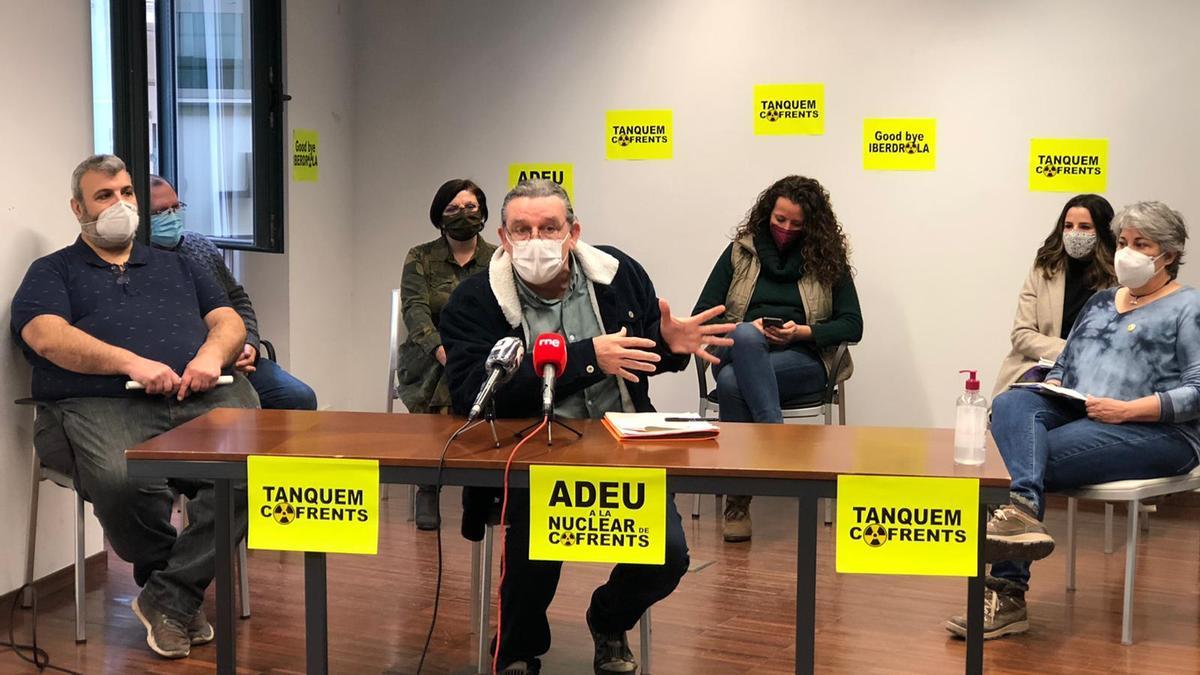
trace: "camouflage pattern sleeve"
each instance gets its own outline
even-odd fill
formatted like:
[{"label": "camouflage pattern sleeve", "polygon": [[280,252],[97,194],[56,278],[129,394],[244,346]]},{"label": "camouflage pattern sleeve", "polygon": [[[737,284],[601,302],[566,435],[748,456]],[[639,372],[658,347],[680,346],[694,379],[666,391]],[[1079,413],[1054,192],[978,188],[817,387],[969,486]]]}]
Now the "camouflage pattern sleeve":
[{"label": "camouflage pattern sleeve", "polygon": [[408,340],[419,344],[430,355],[442,342],[434,322],[430,300],[430,284],[428,279],[426,262],[416,248],[409,251],[404,264],[401,283],[402,313],[404,322],[408,332]]}]

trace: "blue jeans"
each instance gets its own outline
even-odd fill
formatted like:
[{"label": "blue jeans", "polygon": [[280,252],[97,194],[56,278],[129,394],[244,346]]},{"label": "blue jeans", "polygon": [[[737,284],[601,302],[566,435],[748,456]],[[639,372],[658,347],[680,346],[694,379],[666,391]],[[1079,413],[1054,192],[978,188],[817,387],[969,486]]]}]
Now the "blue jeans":
[{"label": "blue jeans", "polygon": [[315,393],[309,386],[286,371],[275,362],[264,357],[257,360],[255,372],[249,374],[248,378],[258,395],[263,409],[309,410],[317,410],[317,399]]},{"label": "blue jeans", "polygon": [[[1013,501],[1026,505],[1043,518],[1045,493],[1111,481],[1162,477],[1187,473],[1197,465],[1196,451],[1174,425],[1155,423],[1107,424],[1088,419],[1083,403],[1018,389],[1004,392],[993,403],[991,431],[1011,477],[1010,493]],[[1022,592],[1028,588],[1029,562],[1006,561],[992,564],[991,576],[1010,583],[1009,587]]]},{"label": "blue jeans", "polygon": [[752,323],[740,323],[730,335],[734,341],[734,346],[719,349],[716,354],[721,360],[715,371],[720,420],[738,422],[783,423],[781,402],[819,393],[825,389],[827,381],[824,363],[811,351],[795,345],[783,348],[773,347]]}]

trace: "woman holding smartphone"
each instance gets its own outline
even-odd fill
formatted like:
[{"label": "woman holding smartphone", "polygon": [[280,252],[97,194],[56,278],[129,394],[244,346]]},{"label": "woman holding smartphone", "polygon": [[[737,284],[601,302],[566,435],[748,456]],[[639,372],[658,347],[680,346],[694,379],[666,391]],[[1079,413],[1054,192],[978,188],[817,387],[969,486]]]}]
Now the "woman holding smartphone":
[{"label": "woman holding smartphone", "polygon": [[[724,304],[728,311],[716,321],[739,323],[732,335],[735,345],[717,350],[721,363],[714,367],[721,421],[782,423],[783,404],[814,397],[825,389],[829,377],[842,381],[851,375],[849,363],[839,373],[829,373],[838,343],[860,341],[863,323],[849,259],[849,246],[826,191],[815,179],[792,175],[779,180],[761,193],[712,270],[693,313]],[[751,539],[750,496],[727,496],[724,518],[724,540],[734,542]]]}]

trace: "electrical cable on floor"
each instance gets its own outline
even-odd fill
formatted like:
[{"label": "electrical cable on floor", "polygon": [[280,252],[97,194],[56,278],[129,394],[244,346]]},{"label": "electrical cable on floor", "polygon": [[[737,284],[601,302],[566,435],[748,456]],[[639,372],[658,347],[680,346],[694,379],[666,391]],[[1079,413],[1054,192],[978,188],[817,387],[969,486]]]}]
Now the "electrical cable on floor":
[{"label": "electrical cable on floor", "polygon": [[[49,654],[38,646],[37,635],[38,600],[37,589],[29,584],[24,584],[14,594],[9,614],[8,641],[0,641],[0,647],[5,647],[12,650],[19,658],[33,665],[40,671],[51,670],[71,675],[83,675],[82,673],[50,664]],[[16,613],[20,599],[28,588],[32,595],[32,603],[31,644],[20,644],[16,642],[15,633]],[[27,651],[32,652],[32,658],[22,652]]]},{"label": "electrical cable on floor", "polygon": [[435,485],[435,493],[438,497],[436,513],[439,521],[436,530],[436,553],[437,567],[435,589],[435,596],[431,621],[416,673],[420,675],[427,655],[436,624],[439,607],[443,573],[442,536],[442,524],[440,516],[440,493],[442,488],[444,467],[446,455],[451,444],[472,422],[466,422],[455,431],[447,440],[440,454]]}]

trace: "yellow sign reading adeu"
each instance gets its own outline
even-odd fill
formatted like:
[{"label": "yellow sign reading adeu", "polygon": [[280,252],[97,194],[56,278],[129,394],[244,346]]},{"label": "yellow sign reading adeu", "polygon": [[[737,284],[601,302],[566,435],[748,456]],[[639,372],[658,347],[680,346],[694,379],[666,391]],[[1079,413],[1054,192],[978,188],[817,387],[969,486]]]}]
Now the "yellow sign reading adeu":
[{"label": "yellow sign reading adeu", "polygon": [[930,478],[842,475],[838,477],[836,564],[836,572],[904,575],[976,576],[978,570],[979,484],[977,479]]},{"label": "yellow sign reading adeu", "polygon": [[534,465],[530,469],[530,559],[541,560],[620,563],[663,564],[665,560],[666,515],[666,475],[664,469],[655,469]]},{"label": "yellow sign reading adeu", "polygon": [[573,191],[573,165],[561,163],[515,163],[509,165],[508,174],[508,183],[509,189],[526,180],[539,179],[551,180],[564,188],[572,202],[576,201]]},{"label": "yellow sign reading adeu", "polygon": [[614,110],[606,112],[606,158],[610,160],[636,160],[671,159],[673,154],[673,114],[671,110]]},{"label": "yellow sign reading adeu", "polygon": [[379,518],[379,476],[378,461],[360,460],[250,456],[247,460],[248,488],[248,547],[254,549],[370,554],[377,554]]},{"label": "yellow sign reading adeu", "polygon": [[1106,190],[1108,169],[1108,139],[1061,139],[1035,138],[1030,141],[1029,190],[1034,191],[1085,193],[1102,193]]},{"label": "yellow sign reading adeu", "polygon": [[754,135],[824,135],[824,85],[820,83],[802,84],[774,84],[754,86]]},{"label": "yellow sign reading adeu", "polygon": [[868,118],[863,120],[863,169],[868,170],[900,170],[931,171],[936,168],[936,120],[927,118]]}]

